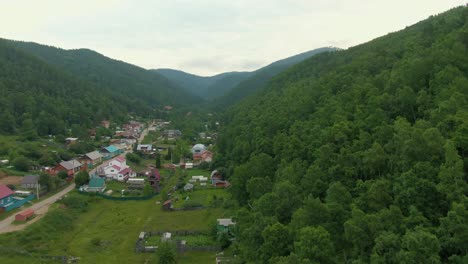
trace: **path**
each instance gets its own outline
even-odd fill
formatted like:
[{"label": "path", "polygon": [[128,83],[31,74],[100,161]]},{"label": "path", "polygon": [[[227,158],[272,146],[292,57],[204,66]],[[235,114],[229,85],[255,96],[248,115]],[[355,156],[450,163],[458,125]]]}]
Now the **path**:
[{"label": "path", "polygon": [[15,214],[10,216],[4,220],[0,221],[0,234],[5,233],[21,230],[43,217],[48,210],[51,204],[55,202],[60,198],[75,188],[75,182],[63,190],[56,194],[44,200],[34,204],[27,209],[32,209],[35,211],[36,217],[33,219],[23,224],[19,225],[13,225],[12,223],[15,219]]}]

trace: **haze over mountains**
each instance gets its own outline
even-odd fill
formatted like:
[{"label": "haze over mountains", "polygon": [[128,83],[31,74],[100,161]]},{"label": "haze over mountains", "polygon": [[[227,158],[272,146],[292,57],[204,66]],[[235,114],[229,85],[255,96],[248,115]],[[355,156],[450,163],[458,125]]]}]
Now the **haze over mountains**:
[{"label": "haze over mountains", "polygon": [[212,100],[219,97],[225,97],[220,101],[235,102],[262,87],[274,76],[280,72],[295,64],[305,60],[319,53],[333,51],[337,50],[337,48],[327,47],[316,49],[292,56],[272,63],[253,72],[228,72],[208,77],[200,76],[178,70],[170,69],[160,69],[154,70],[193,94],[208,100]]}]

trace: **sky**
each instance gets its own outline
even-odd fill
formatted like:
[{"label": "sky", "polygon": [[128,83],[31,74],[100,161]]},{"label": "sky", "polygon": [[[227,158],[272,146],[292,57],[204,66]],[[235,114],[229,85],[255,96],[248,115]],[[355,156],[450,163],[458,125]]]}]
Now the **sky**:
[{"label": "sky", "polygon": [[89,48],[109,57],[131,63],[147,69],[170,68],[205,76],[230,71],[252,71],[277,60],[320,47],[329,46],[346,48],[360,44],[391,32],[397,31],[429,17],[457,6],[467,4],[466,0],[263,0],[136,0],[130,1],[106,0],[0,0],[0,38],[30,41],[66,49]]}]

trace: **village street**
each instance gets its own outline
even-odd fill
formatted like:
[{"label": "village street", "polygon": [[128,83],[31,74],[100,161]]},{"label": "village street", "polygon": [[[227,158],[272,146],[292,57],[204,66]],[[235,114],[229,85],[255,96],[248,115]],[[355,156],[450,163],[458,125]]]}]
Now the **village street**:
[{"label": "village street", "polygon": [[71,191],[75,188],[75,183],[72,183],[71,185],[65,188],[65,189],[54,195],[29,207],[31,209],[35,211],[36,217],[30,221],[20,225],[14,225],[12,224],[15,219],[15,214],[12,215],[5,219],[0,222],[0,234],[5,233],[21,230],[27,226],[37,221],[41,218],[48,212],[49,206],[55,202],[66,194]]}]

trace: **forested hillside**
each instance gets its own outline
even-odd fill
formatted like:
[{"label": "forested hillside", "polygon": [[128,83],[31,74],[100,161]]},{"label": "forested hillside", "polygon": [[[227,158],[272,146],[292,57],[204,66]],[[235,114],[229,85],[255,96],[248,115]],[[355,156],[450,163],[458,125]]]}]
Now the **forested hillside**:
[{"label": "forested hillside", "polygon": [[70,50],[66,50],[34,43],[28,42],[11,41],[16,47],[39,57],[48,63],[74,75],[93,84],[100,89],[108,89],[122,97],[132,99],[137,105],[139,104],[143,107],[150,107],[166,105],[181,105],[197,102],[197,98],[159,74],[144,69],[124,62],[111,59],[91,50],[86,49]]},{"label": "forested hillside", "polygon": [[194,95],[207,99],[211,99],[222,95],[242,81],[248,78],[252,74],[249,72],[227,72],[208,77],[200,76],[173,69],[158,69],[153,71],[164,76],[165,77]]},{"label": "forested hillside", "polygon": [[38,135],[61,134],[67,133],[65,129],[75,125],[86,128],[112,115],[115,119],[124,118],[133,110],[138,111],[136,107],[132,106],[133,101],[118,94],[114,94],[107,90],[93,85],[79,79],[66,72],[60,70],[51,66],[34,56],[28,54],[13,47],[9,41],[0,40],[0,134],[15,134],[20,132],[30,140]]},{"label": "forested hillside", "polygon": [[334,51],[338,49],[329,47],[312,50],[277,61],[259,69],[251,72],[228,72],[208,77],[204,77],[195,75],[181,71],[169,69],[158,69],[154,71],[164,76],[176,84],[185,89],[193,94],[208,100],[213,100],[212,106],[218,110],[224,109],[256,91],[266,85],[271,78],[291,66],[307,59],[319,53],[329,51]]},{"label": "forested hillside", "polygon": [[343,51],[320,54],[291,68],[277,77],[264,89],[231,109],[227,115],[218,144],[217,164],[228,167],[232,193],[241,208],[236,217],[237,234],[233,252],[250,263],[468,263],[468,201],[467,197],[468,141],[468,7],[460,7],[416,24],[403,30]]},{"label": "forested hillside", "polygon": [[251,76],[227,91],[223,96],[216,99],[214,105],[216,109],[225,109],[246,97],[265,87],[270,80],[275,76],[293,65],[305,60],[317,54],[324,52],[329,52],[339,50],[336,48],[325,47],[316,49],[293,56],[273,63],[256,71],[252,72]]}]

